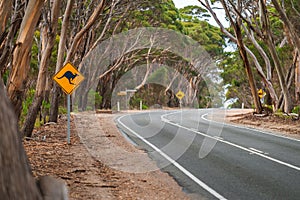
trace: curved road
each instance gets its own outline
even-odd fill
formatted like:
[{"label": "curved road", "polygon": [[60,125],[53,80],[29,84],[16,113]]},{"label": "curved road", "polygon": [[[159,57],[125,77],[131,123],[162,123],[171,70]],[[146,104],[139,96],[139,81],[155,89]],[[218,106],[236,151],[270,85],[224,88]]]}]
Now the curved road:
[{"label": "curved road", "polygon": [[172,175],[187,193],[193,194],[194,199],[273,199],[287,200],[290,199],[300,199],[300,141],[295,139],[290,139],[270,133],[262,132],[257,130],[229,125],[220,122],[210,121],[211,117],[221,120],[224,114],[224,110],[184,110],[180,111],[160,111],[127,115],[122,116],[117,119],[118,127],[133,141],[138,145],[147,150],[150,157],[157,161],[158,166]]}]

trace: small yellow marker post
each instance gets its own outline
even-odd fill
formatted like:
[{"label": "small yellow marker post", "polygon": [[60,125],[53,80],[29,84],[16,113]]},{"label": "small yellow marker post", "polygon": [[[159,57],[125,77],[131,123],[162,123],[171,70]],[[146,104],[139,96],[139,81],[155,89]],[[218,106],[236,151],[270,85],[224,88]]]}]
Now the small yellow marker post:
[{"label": "small yellow marker post", "polygon": [[71,95],[84,79],[84,76],[71,64],[73,63],[68,62],[62,69],[53,76],[53,80],[60,86],[67,95],[67,112],[68,110],[67,116],[68,120],[67,125],[67,141],[69,145],[70,143],[70,97]]},{"label": "small yellow marker post", "polygon": [[183,93],[180,89],[176,94],[176,97],[179,99],[180,103],[180,109],[182,106],[182,98],[185,96],[184,91]]}]

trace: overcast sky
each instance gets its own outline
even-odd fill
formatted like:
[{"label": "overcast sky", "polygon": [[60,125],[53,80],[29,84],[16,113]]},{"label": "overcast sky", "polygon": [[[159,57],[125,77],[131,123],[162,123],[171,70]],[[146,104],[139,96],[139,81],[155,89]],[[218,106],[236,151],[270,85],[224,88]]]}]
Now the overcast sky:
[{"label": "overcast sky", "polygon": [[[174,3],[177,8],[182,8],[189,5],[194,5],[201,6],[201,5],[198,0],[173,0]],[[229,24],[225,19],[225,12],[222,10],[217,10],[216,13],[218,17],[225,27],[228,27],[229,25]],[[213,18],[211,17],[209,21],[209,23],[215,26],[219,27]],[[222,7],[220,6],[222,5],[218,6],[218,7]],[[216,5],[218,5],[217,3]]]},{"label": "overcast sky", "polygon": [[196,5],[200,6],[201,5],[198,0],[173,0],[174,3],[177,8],[182,8],[189,5]]}]

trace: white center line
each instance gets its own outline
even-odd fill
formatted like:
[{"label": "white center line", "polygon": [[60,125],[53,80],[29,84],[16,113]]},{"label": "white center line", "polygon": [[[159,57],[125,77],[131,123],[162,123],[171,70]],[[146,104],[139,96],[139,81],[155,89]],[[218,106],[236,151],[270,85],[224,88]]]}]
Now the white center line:
[{"label": "white center line", "polygon": [[249,149],[253,151],[255,151],[259,153],[264,154],[264,152],[251,147]]},{"label": "white center line", "polygon": [[[237,144],[221,139],[198,131],[195,131],[187,127],[185,127],[181,125],[176,124],[172,122],[166,122],[165,120],[165,122],[173,125],[178,127],[189,131],[206,137],[213,139],[218,141],[229,145],[240,149],[251,153],[269,160],[296,170],[299,171],[300,171],[300,167],[285,162],[277,159],[258,152],[247,148]],[[161,116],[161,118],[164,118],[169,115],[178,113],[179,112],[176,112],[167,114]],[[203,114],[202,117],[204,116]],[[207,115],[206,113],[205,115]]]}]

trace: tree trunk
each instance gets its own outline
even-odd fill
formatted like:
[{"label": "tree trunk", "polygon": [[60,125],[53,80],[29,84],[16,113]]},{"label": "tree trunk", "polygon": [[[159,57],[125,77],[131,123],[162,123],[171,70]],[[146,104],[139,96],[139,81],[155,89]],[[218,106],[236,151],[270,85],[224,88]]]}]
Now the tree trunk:
[{"label": "tree trunk", "polygon": [[300,54],[298,54],[296,65],[295,72],[295,92],[296,102],[299,103],[300,101],[300,56],[299,56]]},{"label": "tree trunk", "polygon": [[[273,42],[271,38],[269,38],[267,42],[269,50],[274,62],[275,67],[279,80],[280,85],[284,98],[284,112],[288,112],[287,113],[291,112],[292,108],[292,100],[287,85],[285,81],[283,70],[279,60],[279,58],[275,48]],[[279,107],[279,104],[278,105]]]},{"label": "tree trunk", "polygon": [[1,15],[0,20],[0,36],[1,36],[3,32],[4,34],[7,24],[9,18],[10,18],[12,7],[12,1],[10,0],[1,0],[0,3],[0,17]]},{"label": "tree trunk", "polygon": [[[65,49],[70,19],[72,8],[74,1],[75,0],[68,0],[66,8],[64,15],[60,37],[58,52],[58,56],[56,64],[56,68],[55,72],[57,73],[63,66],[64,61]],[[61,90],[57,84],[54,84],[52,91],[51,101],[50,116],[49,121],[53,122],[57,122],[59,102],[59,98],[61,94]]]},{"label": "tree trunk", "polygon": [[[259,5],[261,12],[261,21],[263,32],[265,37],[264,38],[269,50],[274,63],[275,67],[278,77],[280,85],[280,87],[284,97],[284,111],[288,113],[289,112],[291,111],[292,107],[292,103],[290,93],[289,93],[287,85],[284,78],[284,74],[282,66],[280,62],[278,54],[276,50],[273,38],[273,34],[271,30],[270,24],[268,16],[268,12],[266,2],[262,0],[259,1]],[[278,109],[280,105],[280,101],[277,106],[277,110]],[[271,1],[274,2],[273,0]]]},{"label": "tree trunk", "polygon": [[[15,39],[20,27],[23,17],[25,8],[24,4],[20,2],[22,0],[16,0],[14,4],[14,9],[13,14],[10,19],[11,25],[10,23],[9,30],[6,32],[8,33],[4,32],[5,37],[1,48],[0,57],[0,71],[1,75],[3,75],[8,66],[9,63],[11,63],[12,57],[12,53],[14,49],[15,43]],[[9,2],[11,1],[6,1],[2,0],[2,2]],[[3,15],[1,14],[0,14],[1,17]],[[6,9],[8,8],[3,8]]]},{"label": "tree trunk", "polygon": [[[92,14],[84,27],[76,34],[74,38],[71,46],[67,53],[66,62],[70,61],[75,53],[76,49],[80,43],[82,38],[84,35],[90,28],[95,22],[97,20],[99,15],[103,10],[105,6],[105,0],[102,0],[98,5]],[[69,0],[68,5],[66,9],[65,17],[63,23],[63,28],[65,27],[66,29],[62,29],[62,33],[61,35],[65,38],[61,38],[58,55],[63,57],[59,57],[57,62],[56,71],[57,72],[59,71],[62,66],[63,60],[64,50],[64,46],[66,39],[66,35],[68,30],[67,28],[69,23],[69,19],[71,12],[73,1],[74,0]],[[57,122],[58,110],[58,106],[59,94],[60,90],[57,85],[56,83],[52,91],[51,105],[50,116],[50,121],[53,122]]]},{"label": "tree trunk", "polygon": [[[6,45],[5,44],[6,38],[8,34],[7,28],[6,28],[9,17],[10,18],[12,6],[12,1],[7,1],[1,0],[0,3],[0,41],[0,62],[1,64],[1,58],[3,58],[3,56],[8,57]],[[0,64],[0,76],[2,76],[2,69],[6,67],[5,66]]]},{"label": "tree trunk", "polygon": [[57,122],[58,114],[59,103],[59,99],[61,95],[61,90],[57,84],[54,84],[52,91],[51,101],[50,114],[49,121],[52,122]]},{"label": "tree trunk", "polygon": [[[295,76],[295,71],[297,64],[297,52],[295,52],[294,59],[293,58],[293,63],[289,68],[287,74],[285,78],[285,82],[287,86],[287,88],[289,91],[292,85],[293,81],[293,80]],[[279,99],[280,105],[279,103],[278,107],[280,110],[284,110],[284,96],[282,92]]]},{"label": "tree trunk", "polygon": [[101,1],[97,6],[90,17],[89,18],[86,24],[75,36],[71,46],[68,52],[66,60],[67,62],[70,61],[74,54],[78,46],[79,45],[82,38],[87,31],[88,31],[98,18],[98,17],[103,10],[105,6],[105,0],[101,0]]},{"label": "tree trunk", "polygon": [[55,43],[58,21],[60,2],[60,0],[55,0],[52,6],[51,13],[51,18],[49,21],[46,13],[44,16],[44,25],[41,32],[42,38],[42,55],[40,65],[37,82],[35,95],[34,100],[32,104],[29,109],[28,115],[26,117],[22,132],[24,136],[31,137],[37,115],[39,111],[43,101],[44,93],[46,87],[47,77],[47,69],[50,60],[53,47]]},{"label": "tree trunk", "polygon": [[16,116],[10,103],[8,99],[5,94],[4,86],[0,78],[0,135],[1,133],[0,148],[0,193],[1,199],[16,199],[31,200],[42,199],[41,195],[33,177],[30,171],[30,169],[24,149],[22,145],[20,134],[18,132],[18,125]]},{"label": "tree trunk", "polygon": [[[249,61],[247,53],[246,48],[243,42],[243,38],[241,30],[241,19],[238,15],[236,22],[234,22],[224,0],[221,1],[227,15],[228,18],[229,16],[230,21],[234,28],[234,30],[236,37],[236,41],[239,49],[240,55],[244,63],[244,65],[247,77],[249,82],[251,93],[253,98],[253,102],[257,113],[262,113],[262,111],[263,109],[258,96],[257,91],[257,90],[253,74]],[[241,10],[240,4],[240,0],[238,3],[239,7],[238,10]]]},{"label": "tree trunk", "polygon": [[255,82],[249,61],[247,55],[246,51],[243,45],[244,44],[239,42],[242,40],[242,38],[238,36],[238,42],[240,54],[244,62],[244,66],[246,71],[246,75],[247,75],[250,87],[253,100],[256,110],[257,113],[262,113],[262,106],[259,99],[257,92],[257,88],[256,87]]},{"label": "tree trunk", "polygon": [[[64,62],[65,46],[68,32],[70,17],[74,0],[68,0],[66,8],[64,15],[60,37],[58,52],[58,56],[56,64],[56,68],[55,72],[57,73],[62,67]],[[59,98],[61,93],[61,91],[58,85],[54,84],[52,91],[51,102],[50,114],[50,118],[49,121],[53,122],[57,122]]]},{"label": "tree trunk", "polygon": [[23,18],[18,38],[16,44],[17,45],[13,53],[12,70],[8,82],[7,87],[8,95],[14,107],[17,117],[19,117],[21,113],[22,107],[22,102],[24,97],[28,73],[30,68],[30,56],[33,39],[35,28],[39,19],[41,11],[44,1],[40,0],[30,0],[28,4],[26,9],[24,18]]},{"label": "tree trunk", "polygon": [[291,38],[292,39],[295,46],[298,51],[299,55],[300,53],[300,41],[299,37],[296,32],[296,29],[288,18],[287,15],[284,10],[278,2],[278,0],[272,0],[272,2],[275,8],[278,12],[281,20],[282,20],[285,26],[290,34]]},{"label": "tree trunk", "polygon": [[263,70],[260,65],[255,55],[250,51],[248,51],[253,61],[254,62],[258,73],[261,77],[268,90],[268,94],[269,93],[272,100],[272,102],[271,102],[274,106],[274,108],[276,108],[278,104],[278,97],[276,94],[275,90],[271,81],[272,75],[272,69],[270,60],[267,55],[263,48],[262,48],[256,40],[253,34],[253,30],[249,30],[242,24],[247,35],[250,40],[255,47],[256,48],[263,59],[265,63],[267,76],[265,75]]}]

